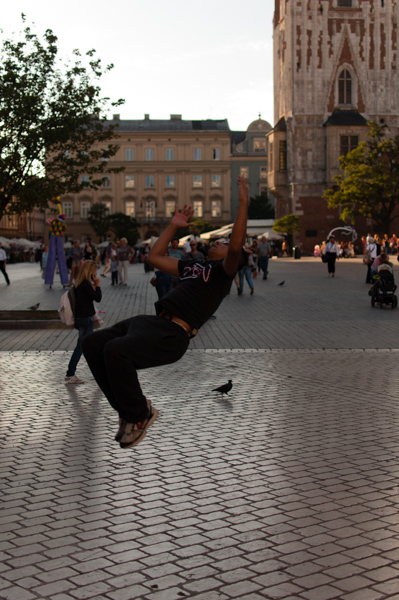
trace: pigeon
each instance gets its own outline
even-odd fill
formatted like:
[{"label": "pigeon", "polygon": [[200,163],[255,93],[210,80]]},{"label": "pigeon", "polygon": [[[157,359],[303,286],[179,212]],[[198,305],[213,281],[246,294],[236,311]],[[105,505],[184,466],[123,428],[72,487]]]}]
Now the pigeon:
[{"label": "pigeon", "polygon": [[284,280],[277,285],[279,286],[283,286],[285,282]]},{"label": "pigeon", "polygon": [[232,388],[233,387],[232,380],[228,380],[228,383],[221,386],[212,390],[218,392],[222,394],[222,398],[224,394],[228,394],[228,393]]},{"label": "pigeon", "polygon": [[38,309],[40,305],[40,303],[38,303],[28,308],[28,310],[30,310],[34,311]]}]

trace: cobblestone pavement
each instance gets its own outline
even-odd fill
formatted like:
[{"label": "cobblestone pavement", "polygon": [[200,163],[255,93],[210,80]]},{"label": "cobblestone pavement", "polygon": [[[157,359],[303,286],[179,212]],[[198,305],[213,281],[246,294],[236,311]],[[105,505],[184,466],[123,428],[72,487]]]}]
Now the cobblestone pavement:
[{"label": "cobblestone pavement", "polygon": [[[142,386],[161,414],[139,447],[123,451],[112,439],[117,426],[115,414],[100,394],[83,359],[78,369],[86,385],[66,386],[61,382],[77,334],[73,331],[0,331],[0,443],[1,509],[0,538],[0,600],[178,600],[185,597],[200,600],[360,600],[399,599],[399,441],[397,311],[371,309],[362,265],[352,260],[338,263],[336,280],[328,279],[318,261],[272,261],[270,281],[256,281],[256,295],[237,297],[234,288],[214,320],[207,324],[180,363],[141,372]],[[0,288],[0,307],[24,308],[40,300],[42,308],[56,308],[61,291],[60,285],[49,291],[27,275],[29,266],[8,267],[13,285]],[[107,322],[153,308],[154,293],[140,267],[133,266],[129,290],[105,290],[104,304]],[[231,377],[234,383],[230,397],[221,398],[210,391]]]}]

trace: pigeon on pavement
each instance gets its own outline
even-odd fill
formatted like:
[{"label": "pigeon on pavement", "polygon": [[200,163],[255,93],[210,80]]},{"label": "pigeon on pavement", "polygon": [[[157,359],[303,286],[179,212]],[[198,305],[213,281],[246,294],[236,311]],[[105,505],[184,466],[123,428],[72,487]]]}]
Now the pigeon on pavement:
[{"label": "pigeon on pavement", "polygon": [[223,395],[226,394],[228,395],[228,393],[232,388],[233,387],[232,380],[228,380],[228,383],[221,386],[212,390],[220,393]]},{"label": "pigeon on pavement", "polygon": [[279,286],[283,286],[285,282],[284,280],[277,285]]},{"label": "pigeon on pavement", "polygon": [[40,303],[38,303],[28,308],[28,310],[30,310],[34,311],[38,309],[40,305]]}]

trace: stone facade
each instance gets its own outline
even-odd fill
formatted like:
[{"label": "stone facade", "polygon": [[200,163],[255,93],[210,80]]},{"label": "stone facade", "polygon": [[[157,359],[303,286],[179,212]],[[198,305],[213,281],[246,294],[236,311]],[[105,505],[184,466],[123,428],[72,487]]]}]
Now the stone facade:
[{"label": "stone facade", "polygon": [[[274,27],[274,93],[275,127],[268,135],[270,156],[268,178],[269,189],[276,199],[276,217],[294,213],[300,217],[302,232],[295,237],[295,243],[307,252],[324,239],[332,228],[343,224],[337,211],[328,209],[326,201],[321,198],[324,191],[333,185],[333,176],[339,173],[338,157],[367,138],[367,120],[389,125],[389,135],[396,135],[399,130],[398,30],[399,8],[395,0],[275,0]],[[355,227],[361,235],[374,229],[370,220],[358,220]]]}]

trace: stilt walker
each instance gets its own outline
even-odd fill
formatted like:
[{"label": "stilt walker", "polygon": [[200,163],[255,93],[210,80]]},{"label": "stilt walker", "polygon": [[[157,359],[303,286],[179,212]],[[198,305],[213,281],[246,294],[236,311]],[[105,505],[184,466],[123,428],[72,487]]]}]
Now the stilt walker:
[{"label": "stilt walker", "polygon": [[50,232],[48,256],[47,265],[45,275],[45,284],[47,284],[51,287],[54,280],[54,276],[56,260],[58,260],[58,266],[62,285],[67,285],[69,281],[65,255],[63,235],[66,228],[65,219],[66,218],[65,214],[61,213],[61,205],[59,201],[53,201],[53,204],[58,204],[59,215],[51,220],[51,219],[46,220],[50,226]]}]

